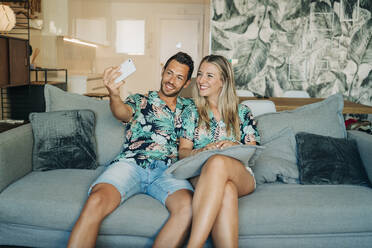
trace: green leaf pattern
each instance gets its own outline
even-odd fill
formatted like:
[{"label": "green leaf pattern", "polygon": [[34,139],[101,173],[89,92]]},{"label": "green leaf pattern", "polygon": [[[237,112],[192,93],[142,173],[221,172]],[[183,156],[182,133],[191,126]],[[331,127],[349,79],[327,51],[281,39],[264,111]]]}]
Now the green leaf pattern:
[{"label": "green leaf pattern", "polygon": [[[212,143],[223,140],[229,140],[236,141],[235,136],[227,134],[226,127],[225,123],[222,120],[218,121],[215,119],[212,112],[209,112],[210,123],[210,127],[209,131],[205,125],[198,126],[199,116],[195,105],[189,105],[184,111],[181,116],[182,121],[183,125],[183,130],[180,137],[187,139],[193,142],[195,150],[203,147],[210,143]],[[250,110],[246,105],[239,104],[238,112],[240,121],[240,128],[241,138],[239,141],[244,144],[253,141],[260,142],[260,138],[259,134],[257,130],[256,123]]]},{"label": "green leaf pattern", "polygon": [[249,90],[256,94],[277,97],[282,96],[284,91],[291,90],[305,90],[313,97],[327,97],[336,93],[342,93],[345,99],[364,104],[372,105],[372,93],[369,81],[369,75],[372,69],[372,0],[366,0],[273,0],[212,0],[211,35],[212,45],[212,53],[222,55],[233,61],[233,66],[237,88]]},{"label": "green leaf pattern", "polygon": [[193,104],[192,100],[179,97],[177,99],[176,109],[173,113],[159,97],[157,92],[152,91],[147,95],[135,94],[128,97],[125,101],[132,109],[134,114],[130,123],[128,123],[126,133],[126,139],[123,145],[122,151],[111,163],[123,160],[134,162],[143,168],[147,168],[154,160],[162,160],[168,165],[176,161],[178,154],[179,137],[181,132],[180,116],[183,111],[188,105]]}]

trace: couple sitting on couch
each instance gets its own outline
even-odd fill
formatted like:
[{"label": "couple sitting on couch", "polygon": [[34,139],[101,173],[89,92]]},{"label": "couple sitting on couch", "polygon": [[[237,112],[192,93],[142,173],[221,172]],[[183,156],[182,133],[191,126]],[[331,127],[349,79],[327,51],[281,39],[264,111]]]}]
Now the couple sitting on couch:
[{"label": "couple sitting on couch", "polygon": [[[110,106],[114,116],[129,125],[122,151],[92,185],[89,191],[89,196],[81,213],[72,231],[69,241],[68,247],[94,247],[101,222],[122,203],[135,194],[145,193],[159,200],[170,211],[170,216],[158,234],[154,242],[154,247],[178,247],[185,241],[192,220],[191,232],[188,247],[202,247],[211,232],[214,244],[223,247],[238,247],[238,198],[254,191],[256,185],[252,170],[236,159],[221,155],[214,155],[206,162],[199,177],[192,178],[191,182],[195,187],[195,193],[193,197],[193,188],[189,181],[175,178],[172,174],[163,172],[177,160],[177,153],[180,159],[209,149],[219,149],[241,144],[255,144],[260,141],[255,122],[249,109],[243,105],[239,105],[235,90],[233,72],[230,64],[223,56],[208,55],[201,61],[197,74],[197,89],[194,95],[195,105],[191,100],[178,97],[181,90],[189,85],[194,66],[191,57],[184,53],[179,52],[168,60],[163,69],[160,91],[150,92],[146,95],[135,94],[128,97],[124,103],[120,98],[120,88],[125,82],[114,83],[115,79],[120,75],[118,66],[105,69],[103,79],[110,96]],[[176,149],[179,138],[179,151]]]}]

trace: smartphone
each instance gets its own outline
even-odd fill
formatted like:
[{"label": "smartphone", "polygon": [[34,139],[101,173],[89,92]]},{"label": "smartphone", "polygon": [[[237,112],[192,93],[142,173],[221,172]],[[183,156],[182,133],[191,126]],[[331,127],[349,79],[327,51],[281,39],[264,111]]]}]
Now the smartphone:
[{"label": "smartphone", "polygon": [[136,68],[134,64],[132,59],[129,59],[120,65],[120,70],[121,74],[116,80],[115,78],[115,83],[117,83],[123,80],[136,71]]}]

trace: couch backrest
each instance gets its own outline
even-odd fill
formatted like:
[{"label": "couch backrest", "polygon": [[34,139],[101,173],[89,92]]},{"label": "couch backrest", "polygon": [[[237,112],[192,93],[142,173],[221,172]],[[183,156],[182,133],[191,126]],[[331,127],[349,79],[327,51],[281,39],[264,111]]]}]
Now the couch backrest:
[{"label": "couch backrest", "polygon": [[108,100],[100,100],[77,94],[64,91],[54,86],[46,84],[44,90],[46,108],[46,112],[64,110],[87,109],[92,110],[95,114],[96,124],[95,129],[95,133],[97,145],[97,153],[98,163],[101,165],[109,163],[121,150],[125,135],[125,125],[117,120],[112,114]]}]

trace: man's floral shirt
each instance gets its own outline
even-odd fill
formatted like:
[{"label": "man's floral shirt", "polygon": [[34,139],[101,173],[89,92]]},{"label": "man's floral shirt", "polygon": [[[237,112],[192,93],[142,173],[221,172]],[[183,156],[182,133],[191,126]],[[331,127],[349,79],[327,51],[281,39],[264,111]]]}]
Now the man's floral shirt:
[{"label": "man's floral shirt", "polygon": [[121,153],[117,156],[113,162],[125,159],[133,162],[145,169],[149,164],[155,160],[162,160],[168,165],[176,161],[178,156],[178,147],[180,134],[182,130],[181,127],[182,123],[180,117],[182,112],[189,104],[193,104],[192,100],[178,97],[175,111],[174,112],[168,107],[164,101],[159,98],[158,93],[154,91],[150,91],[147,95],[135,94],[128,97],[125,101],[133,110],[132,120],[127,125],[124,145]]},{"label": "man's floral shirt", "polygon": [[[196,106],[193,104],[187,107],[183,112],[181,118],[181,122],[183,126],[183,130],[180,137],[186,138],[194,143],[194,149],[198,149],[203,147],[210,143],[217,142],[223,140],[228,140],[237,141],[233,135],[228,135],[226,129],[226,124],[222,120],[218,121],[214,118],[212,111],[209,112],[210,124],[210,128],[208,131],[205,125],[198,126],[199,114],[198,114]],[[250,110],[246,105],[239,104],[238,108],[238,112],[240,121],[240,134],[241,138],[239,142],[246,144],[252,141],[260,142],[260,138],[259,134],[257,130],[256,123]]]}]

